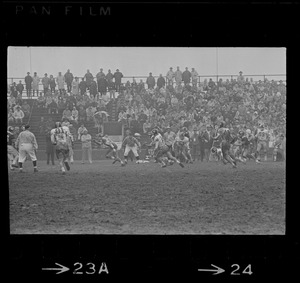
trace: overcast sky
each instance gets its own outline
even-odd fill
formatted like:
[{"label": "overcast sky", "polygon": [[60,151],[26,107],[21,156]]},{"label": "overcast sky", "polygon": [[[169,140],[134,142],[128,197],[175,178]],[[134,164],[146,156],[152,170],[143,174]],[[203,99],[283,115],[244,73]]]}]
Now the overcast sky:
[{"label": "overcast sky", "polygon": [[286,48],[209,48],[139,47],[25,47],[8,47],[8,77],[18,77],[23,78],[29,70],[32,76],[35,71],[41,77],[46,73],[56,76],[60,70],[64,74],[69,68],[74,76],[83,76],[88,68],[94,76],[102,67],[106,74],[109,68],[114,73],[118,67],[124,76],[148,76],[150,71],[155,76],[161,74],[165,75],[172,65],[174,71],[178,65],[183,72],[186,66],[190,71],[193,66],[200,75],[238,75],[239,71],[243,71],[244,75],[282,74],[286,74]]}]

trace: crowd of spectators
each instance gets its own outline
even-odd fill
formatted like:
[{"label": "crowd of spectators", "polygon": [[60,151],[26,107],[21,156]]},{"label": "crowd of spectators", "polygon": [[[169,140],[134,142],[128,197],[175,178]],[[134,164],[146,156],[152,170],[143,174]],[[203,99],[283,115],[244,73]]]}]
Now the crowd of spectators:
[{"label": "crowd of spectators", "polygon": [[[175,72],[171,67],[164,77],[161,73],[157,79],[150,73],[145,82],[142,80],[122,83],[123,74],[117,69],[113,75],[110,70],[105,74],[101,68],[94,78],[89,69],[80,82],[78,77],[74,78],[69,69],[65,75],[59,74],[55,80],[52,75],[48,78],[47,74],[42,78],[43,90],[36,100],[36,107],[46,109],[49,114],[59,115],[62,120],[67,120],[76,128],[88,122],[93,122],[99,131],[102,123],[112,118],[122,123],[136,133],[145,134],[155,127],[159,127],[163,130],[169,127],[176,133],[180,127],[185,126],[191,131],[203,131],[209,126],[213,128],[222,120],[233,132],[242,129],[254,129],[259,123],[263,123],[269,130],[285,133],[286,117],[286,86],[283,81],[265,80],[254,81],[250,78],[243,76],[242,72],[235,78],[215,81],[205,79],[199,83],[198,74],[194,67],[190,72],[187,67],[182,73],[178,66]],[[14,83],[10,88],[10,96],[8,100],[8,121],[13,120],[17,121],[30,113],[30,107],[22,102],[21,94],[24,89],[21,80],[18,85]],[[26,76],[25,81],[25,87],[28,98],[35,89],[37,93],[36,83],[40,82],[35,73],[31,80]],[[112,107],[116,108],[115,117],[112,117]]]}]

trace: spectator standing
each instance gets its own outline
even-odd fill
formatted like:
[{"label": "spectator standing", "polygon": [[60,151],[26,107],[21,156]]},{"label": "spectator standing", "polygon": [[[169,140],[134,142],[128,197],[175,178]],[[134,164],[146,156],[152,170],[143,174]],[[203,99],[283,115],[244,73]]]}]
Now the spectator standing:
[{"label": "spectator standing", "polygon": [[90,87],[92,82],[94,78],[92,74],[92,72],[91,74],[89,69],[88,69],[86,74],[84,76],[86,83],[87,89],[90,90]]},{"label": "spectator standing", "polygon": [[177,69],[175,72],[175,77],[176,85],[180,85],[182,81],[182,73],[179,68],[178,66]]},{"label": "spectator standing", "polygon": [[192,67],[191,75],[192,81],[192,85],[195,86],[197,85],[198,79],[198,75],[197,71],[193,68]]},{"label": "spectator standing", "polygon": [[161,73],[159,77],[157,80],[157,85],[159,89],[160,89],[165,86],[166,83],[164,78]]},{"label": "spectator standing", "polygon": [[151,72],[150,71],[149,76],[146,81],[147,85],[148,85],[148,89],[153,89],[155,86],[155,78],[153,77]]},{"label": "spectator standing", "polygon": [[59,72],[57,77],[56,80],[58,87],[59,93],[62,94],[63,94],[64,88],[65,79],[61,72]]},{"label": "spectator standing", "polygon": [[33,79],[32,78],[30,75],[30,72],[27,72],[27,76],[25,77],[26,93],[28,98],[31,97],[31,92]]},{"label": "spectator standing", "polygon": [[105,95],[106,95],[107,89],[107,81],[105,77],[103,72],[102,74],[104,75],[102,75],[98,78],[97,77],[98,88],[98,92],[99,92],[101,97]]},{"label": "spectator standing", "polygon": [[90,134],[87,133],[89,132],[85,129],[82,134],[80,138],[82,143],[82,164],[86,163],[85,162],[85,158],[87,154],[89,162],[90,163],[92,163],[92,146],[91,141],[92,139]]},{"label": "spectator standing", "polygon": [[49,83],[51,93],[55,93],[55,89],[56,85],[55,79],[52,74],[51,76],[50,74],[50,78]]},{"label": "spectator standing", "polygon": [[43,79],[42,77],[42,82],[44,91],[44,95],[46,95],[47,91],[48,92],[50,84],[50,79],[47,75],[47,73],[45,73]]},{"label": "spectator standing", "polygon": [[16,99],[18,95],[17,87],[15,82],[14,81],[10,88],[11,95],[13,95]]},{"label": "spectator standing", "polygon": [[47,165],[51,164],[50,163],[50,159],[51,157],[51,162],[53,166],[55,165],[54,160],[54,155],[55,147],[52,142],[51,139],[51,129],[48,128],[46,131],[45,137],[46,141],[46,149],[47,161]]},{"label": "spectator standing", "polygon": [[15,121],[17,124],[21,124],[23,123],[24,113],[21,109],[21,107],[19,106],[17,106],[13,114]]},{"label": "spectator standing", "polygon": [[238,75],[237,80],[238,84],[243,84],[245,81],[245,77],[244,79],[243,73],[241,70],[239,73],[239,77]]},{"label": "spectator standing", "polygon": [[21,80],[20,80],[17,86],[16,87],[17,92],[22,96],[22,95],[24,88],[24,87]]},{"label": "spectator standing", "polygon": [[173,81],[175,76],[175,74],[172,67],[170,67],[170,68],[166,75],[167,80],[167,84],[169,85],[173,85]]},{"label": "spectator standing", "polygon": [[186,67],[184,72],[182,74],[182,80],[184,81],[184,85],[186,85],[190,83],[191,75],[191,73],[188,69],[188,67]]},{"label": "spectator standing", "polygon": [[67,92],[70,93],[72,89],[72,83],[74,78],[72,73],[71,73],[69,69],[68,69],[64,76],[65,83],[67,84]]},{"label": "spectator standing", "polygon": [[100,78],[105,78],[106,77],[104,71],[103,73],[103,69],[101,67],[100,70],[96,75],[97,83]]},{"label": "spectator standing", "polygon": [[117,69],[113,76],[114,76],[115,82],[116,92],[120,92],[121,81],[123,76],[123,74],[118,70],[120,69]]},{"label": "spectator standing", "polygon": [[10,125],[14,123],[14,113],[12,109],[10,108],[8,112],[8,117],[7,122],[8,120],[8,125]]},{"label": "spectator standing", "polygon": [[111,71],[109,68],[108,72],[105,77],[107,81],[108,87],[109,88],[111,88],[113,84],[113,80],[114,76],[111,72]]},{"label": "spectator standing", "polygon": [[71,93],[76,96],[79,94],[79,78],[77,77],[74,78],[76,79],[72,81],[72,89]]},{"label": "spectator standing", "polygon": [[87,89],[87,85],[85,80],[84,79],[83,77],[81,81],[79,84],[79,86],[80,94],[83,95],[86,93]]},{"label": "spectator standing", "polygon": [[32,78],[33,82],[32,80],[32,85],[33,97],[35,92],[36,91],[38,97],[39,84],[40,80],[41,79],[37,76],[37,72],[34,72],[34,76]]},{"label": "spectator standing", "polygon": [[94,80],[93,78],[92,81],[91,80],[89,88],[91,97],[93,97],[95,100],[96,95],[97,97],[98,92],[97,88],[97,84]]}]

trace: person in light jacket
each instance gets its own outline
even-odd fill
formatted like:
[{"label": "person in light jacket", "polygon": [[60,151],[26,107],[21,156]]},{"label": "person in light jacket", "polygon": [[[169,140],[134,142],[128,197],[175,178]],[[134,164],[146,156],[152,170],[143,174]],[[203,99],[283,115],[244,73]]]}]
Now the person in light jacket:
[{"label": "person in light jacket", "polygon": [[89,135],[87,130],[84,130],[81,136],[82,148],[82,164],[86,163],[85,162],[85,158],[87,154],[88,156],[89,163],[92,163],[92,145],[91,141],[92,139],[90,133]]}]

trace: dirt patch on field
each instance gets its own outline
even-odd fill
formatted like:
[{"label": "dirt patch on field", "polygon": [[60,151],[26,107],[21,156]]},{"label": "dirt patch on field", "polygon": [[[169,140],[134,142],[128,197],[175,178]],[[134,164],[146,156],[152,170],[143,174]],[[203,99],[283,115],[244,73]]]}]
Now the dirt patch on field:
[{"label": "dirt patch on field", "polygon": [[111,161],[99,161],[92,164],[75,163],[66,175],[61,175],[58,168],[47,166],[42,160],[39,164],[40,172],[34,174],[30,161],[25,164],[25,173],[9,172],[10,229],[12,234],[149,234],[285,234],[285,175],[284,164],[279,162],[258,164],[250,162],[245,165],[239,164],[237,169],[213,163],[199,163],[191,164],[182,169],[177,164],[163,169],[156,163],[142,164],[129,163],[125,168],[117,164],[112,166]]}]

